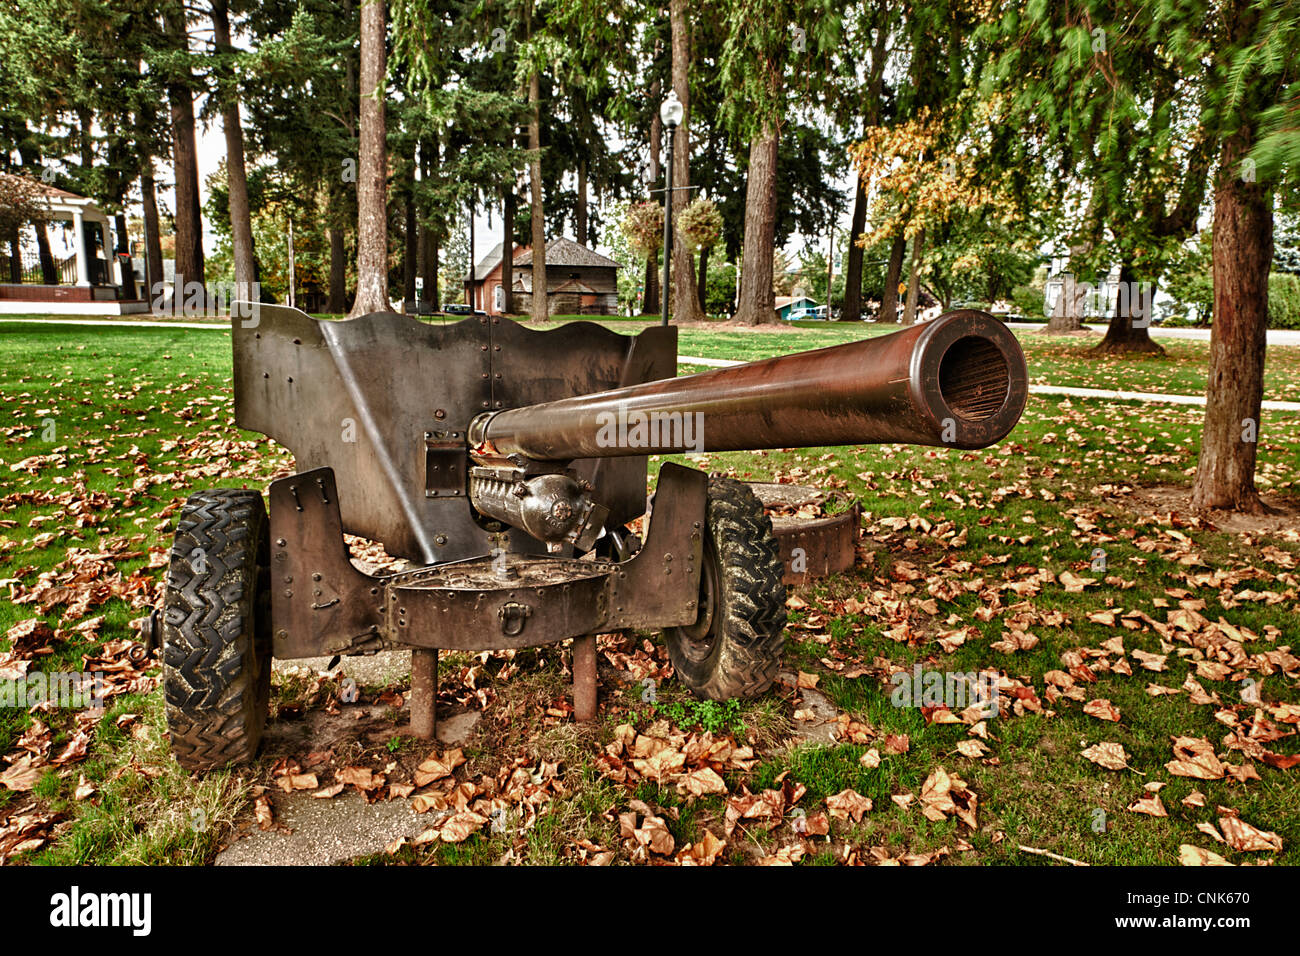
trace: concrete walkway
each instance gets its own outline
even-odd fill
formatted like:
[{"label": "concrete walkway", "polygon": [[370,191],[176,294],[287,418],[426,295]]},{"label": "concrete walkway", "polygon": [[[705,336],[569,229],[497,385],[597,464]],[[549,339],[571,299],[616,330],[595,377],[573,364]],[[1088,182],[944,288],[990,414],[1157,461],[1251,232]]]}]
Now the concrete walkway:
[{"label": "concrete walkway", "polygon": [[218,322],[173,322],[118,320],[104,320],[90,317],[86,318],[41,318],[37,319],[25,318],[10,318],[0,315],[0,323],[11,322],[17,324],[50,325],[81,325],[107,327],[154,328],[169,329],[211,329],[229,331],[230,327],[229,322],[225,320]]},{"label": "concrete walkway", "polygon": [[[1211,330],[1207,328],[1167,328],[1153,324],[1148,331],[1154,337],[1172,338],[1208,342],[1211,337]],[[1266,334],[1267,346],[1300,346],[1300,330],[1269,329]],[[1017,323],[1006,323],[1008,328],[1020,331],[1043,331],[1046,327],[1045,323]],[[1083,327],[1104,335],[1108,326],[1104,324],[1087,324]]]}]

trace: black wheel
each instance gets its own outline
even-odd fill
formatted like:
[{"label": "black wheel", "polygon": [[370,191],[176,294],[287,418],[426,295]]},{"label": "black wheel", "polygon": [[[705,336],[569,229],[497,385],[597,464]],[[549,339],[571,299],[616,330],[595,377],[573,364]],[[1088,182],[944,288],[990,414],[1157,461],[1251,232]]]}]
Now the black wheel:
[{"label": "black wheel", "polygon": [[192,495],[183,506],[171,554],[163,611],[163,661],[167,719],[173,755],[184,768],[199,771],[249,761],[257,751],[267,717],[271,671],[268,521],[260,492],[217,488]]},{"label": "black wheel", "polygon": [[761,502],[746,484],[730,479],[710,476],[698,619],[691,625],[664,630],[670,656],[679,680],[699,697],[717,700],[755,697],[768,689],[778,675],[784,639],[786,594],[779,549]]}]

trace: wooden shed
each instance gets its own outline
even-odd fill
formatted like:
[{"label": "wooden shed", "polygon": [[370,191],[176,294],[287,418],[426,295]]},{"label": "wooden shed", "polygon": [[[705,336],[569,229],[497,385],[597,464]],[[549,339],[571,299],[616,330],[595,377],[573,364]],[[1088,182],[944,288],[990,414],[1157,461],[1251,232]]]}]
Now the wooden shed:
[{"label": "wooden shed", "polygon": [[[548,314],[569,314],[613,315],[617,313],[617,279],[618,263],[567,238],[554,238],[547,243],[546,260]],[[470,301],[474,307],[492,314],[501,314],[502,246],[498,245],[476,265],[473,276],[466,279],[470,292]],[[516,313],[525,314],[531,310],[532,282],[532,250],[528,247],[516,247],[512,259],[514,307]]]}]

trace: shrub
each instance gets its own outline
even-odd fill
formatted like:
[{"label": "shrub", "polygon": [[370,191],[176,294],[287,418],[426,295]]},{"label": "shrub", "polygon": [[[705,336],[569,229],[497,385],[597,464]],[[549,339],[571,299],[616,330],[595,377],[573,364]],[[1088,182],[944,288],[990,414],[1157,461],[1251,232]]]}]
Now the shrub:
[{"label": "shrub", "polygon": [[1028,318],[1045,318],[1045,295],[1043,286],[1029,285],[1016,286],[1013,290],[1011,298],[1017,313]]},{"label": "shrub", "polygon": [[1275,329],[1300,329],[1300,275],[1275,272],[1269,275],[1268,290],[1269,327]]}]

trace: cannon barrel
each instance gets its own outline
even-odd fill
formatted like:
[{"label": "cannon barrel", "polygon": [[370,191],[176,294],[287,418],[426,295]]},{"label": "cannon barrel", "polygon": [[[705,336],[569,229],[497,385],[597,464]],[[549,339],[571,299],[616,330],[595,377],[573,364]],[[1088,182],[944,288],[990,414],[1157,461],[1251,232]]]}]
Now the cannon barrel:
[{"label": "cannon barrel", "polygon": [[990,446],[1005,437],[1017,423],[1027,398],[1027,375],[1024,356],[1013,334],[991,314],[961,309],[892,334],[691,375],[513,409],[482,413],[471,423],[468,436],[473,457],[483,463],[519,456],[536,461],[565,461],[582,458],[898,442],[969,449]]}]

